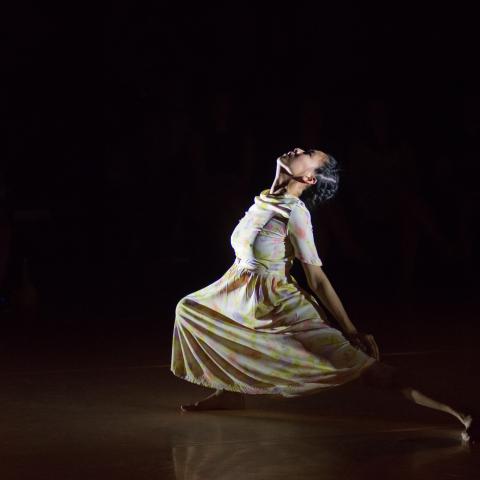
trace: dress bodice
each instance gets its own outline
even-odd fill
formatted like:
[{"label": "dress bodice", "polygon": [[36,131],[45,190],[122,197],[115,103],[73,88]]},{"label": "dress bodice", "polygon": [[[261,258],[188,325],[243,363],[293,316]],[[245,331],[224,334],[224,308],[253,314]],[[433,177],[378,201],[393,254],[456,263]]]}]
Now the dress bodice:
[{"label": "dress bodice", "polygon": [[315,265],[322,265],[315,246],[313,235],[310,213],[304,204],[299,198],[289,194],[277,195],[270,194],[268,190],[263,190],[260,195],[255,197],[253,204],[248,210],[235,228],[231,236],[231,244],[235,251],[236,256],[245,267],[253,270],[287,275],[296,257],[303,262]]}]

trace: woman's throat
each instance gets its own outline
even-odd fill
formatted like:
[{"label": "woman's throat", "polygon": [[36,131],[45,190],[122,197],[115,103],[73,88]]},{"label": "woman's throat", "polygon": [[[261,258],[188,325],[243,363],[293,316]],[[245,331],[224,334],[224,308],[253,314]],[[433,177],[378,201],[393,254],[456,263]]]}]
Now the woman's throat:
[{"label": "woman's throat", "polygon": [[288,174],[293,175],[293,174],[289,166],[284,163],[280,157],[278,158],[277,159],[277,165],[284,169]]},{"label": "woman's throat", "polygon": [[272,194],[279,194],[288,193],[288,187],[290,179],[290,178],[282,174],[275,181],[270,190],[271,195]]}]

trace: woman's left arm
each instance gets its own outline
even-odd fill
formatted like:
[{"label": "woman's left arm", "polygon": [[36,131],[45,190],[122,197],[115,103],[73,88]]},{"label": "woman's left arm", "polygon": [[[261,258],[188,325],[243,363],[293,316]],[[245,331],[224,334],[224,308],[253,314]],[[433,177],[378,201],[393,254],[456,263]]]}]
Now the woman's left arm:
[{"label": "woman's left arm", "polygon": [[308,285],[316,296],[320,299],[322,303],[330,312],[346,334],[351,335],[357,333],[357,330],[351,321],[342,303],[321,266],[301,262],[307,279]]},{"label": "woman's left arm", "polygon": [[332,286],[321,266],[309,264],[302,262],[309,286],[322,303],[332,314],[343,330],[346,337],[355,347],[359,348],[369,355],[379,360],[380,356],[379,349],[372,334],[359,333],[349,318],[338,296]]}]

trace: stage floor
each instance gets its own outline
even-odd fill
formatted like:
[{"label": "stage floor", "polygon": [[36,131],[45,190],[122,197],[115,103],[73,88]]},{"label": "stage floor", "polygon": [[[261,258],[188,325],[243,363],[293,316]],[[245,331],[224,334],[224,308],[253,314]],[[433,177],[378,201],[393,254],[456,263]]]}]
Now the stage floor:
[{"label": "stage floor", "polygon": [[[49,363],[45,357],[29,367],[2,369],[0,401],[0,476],[1,480],[56,479],[150,479],[220,479],[372,479],[475,479],[480,473],[480,445],[463,445],[460,436],[462,428],[453,417],[417,406],[384,392],[366,389],[357,381],[314,396],[297,399],[274,400],[259,396],[247,397],[247,410],[200,413],[181,413],[179,404],[201,398],[210,391],[176,378],[169,372],[167,349],[161,363],[128,366],[120,355],[116,363],[112,351],[110,361],[65,362],[66,368],[58,368],[58,359]],[[386,353],[384,360],[414,369],[417,380],[424,383],[426,393],[441,395],[442,400],[479,405],[478,394],[469,383],[474,367],[472,349],[453,354],[449,352],[448,370],[445,369],[445,351]],[[129,350],[129,355],[135,359],[135,351]]]}]

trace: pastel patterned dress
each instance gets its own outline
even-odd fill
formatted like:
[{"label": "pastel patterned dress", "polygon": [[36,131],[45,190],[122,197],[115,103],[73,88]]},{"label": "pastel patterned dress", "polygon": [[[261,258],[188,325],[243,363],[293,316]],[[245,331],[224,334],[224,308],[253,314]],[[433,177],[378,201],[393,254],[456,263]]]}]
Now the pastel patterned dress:
[{"label": "pastel patterned dress", "polygon": [[171,371],[178,377],[203,386],[248,394],[266,394],[291,397],[309,394],[346,383],[358,377],[364,369],[376,360],[349,343],[340,331],[329,323],[324,309],[313,296],[300,287],[290,272],[295,257],[306,264],[323,265],[315,246],[310,213],[301,200],[291,194],[273,195],[264,189],[231,234],[231,244],[235,252],[235,262],[220,279],[202,289],[187,295],[178,302],[173,332]]}]

